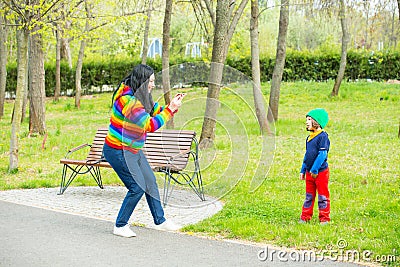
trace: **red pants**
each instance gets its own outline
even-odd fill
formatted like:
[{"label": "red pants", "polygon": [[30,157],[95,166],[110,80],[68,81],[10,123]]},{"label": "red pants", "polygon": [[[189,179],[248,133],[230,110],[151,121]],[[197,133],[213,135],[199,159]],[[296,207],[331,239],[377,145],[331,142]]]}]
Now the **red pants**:
[{"label": "red pants", "polygon": [[319,218],[320,222],[330,221],[330,199],[328,186],[329,176],[329,168],[321,172],[320,172],[316,178],[312,178],[311,173],[306,171],[306,198],[303,205],[302,210],[301,219],[305,221],[311,220],[313,214],[313,210],[316,194],[318,191],[318,198]]}]

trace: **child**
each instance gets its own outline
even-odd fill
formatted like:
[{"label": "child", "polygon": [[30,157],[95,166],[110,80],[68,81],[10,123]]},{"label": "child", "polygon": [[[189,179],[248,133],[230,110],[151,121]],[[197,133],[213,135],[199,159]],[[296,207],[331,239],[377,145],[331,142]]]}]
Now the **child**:
[{"label": "child", "polygon": [[306,140],[306,150],[300,173],[300,179],[306,181],[306,197],[302,209],[300,223],[304,223],[310,221],[312,217],[316,191],[318,193],[319,220],[321,224],[327,224],[330,220],[330,202],[328,186],[329,174],[329,170],[327,161],[327,157],[330,145],[330,141],[327,134],[323,129],[327,124],[329,119],[328,114],[324,109],[318,108],[319,109],[314,109],[307,113],[306,118],[306,128],[310,133]]}]

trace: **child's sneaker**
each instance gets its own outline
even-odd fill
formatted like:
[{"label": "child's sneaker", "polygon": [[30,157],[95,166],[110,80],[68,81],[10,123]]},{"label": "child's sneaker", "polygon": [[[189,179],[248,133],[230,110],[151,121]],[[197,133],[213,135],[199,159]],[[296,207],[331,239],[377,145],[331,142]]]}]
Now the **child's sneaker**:
[{"label": "child's sneaker", "polygon": [[328,225],[329,223],[329,221],[324,221],[320,222],[320,225]]},{"label": "child's sneaker", "polygon": [[165,221],[159,225],[157,225],[154,227],[158,230],[171,231],[176,231],[180,229],[182,227],[176,224],[172,221],[171,220],[167,220]]},{"label": "child's sneaker", "polygon": [[134,233],[130,228],[128,223],[127,225],[126,225],[122,227],[118,227],[114,226],[114,229],[113,234],[116,235],[124,237],[136,237],[136,233]]},{"label": "child's sneaker", "polygon": [[302,219],[300,219],[299,222],[299,224],[304,224],[309,222]]}]

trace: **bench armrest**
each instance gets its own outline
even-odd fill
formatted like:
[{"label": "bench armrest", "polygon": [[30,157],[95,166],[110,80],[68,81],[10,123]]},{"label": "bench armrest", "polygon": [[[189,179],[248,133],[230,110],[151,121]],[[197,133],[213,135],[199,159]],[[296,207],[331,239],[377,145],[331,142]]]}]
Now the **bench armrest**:
[{"label": "bench armrest", "polygon": [[83,144],[74,148],[70,149],[65,156],[66,159],[70,154],[71,154],[79,150],[88,146],[91,147],[91,145],[90,145],[86,143],[87,144]]},{"label": "bench armrest", "polygon": [[176,155],[170,157],[169,160],[169,162],[173,162],[174,160],[175,159],[185,155],[191,152],[191,149],[187,149],[181,152],[182,153],[174,154]]}]

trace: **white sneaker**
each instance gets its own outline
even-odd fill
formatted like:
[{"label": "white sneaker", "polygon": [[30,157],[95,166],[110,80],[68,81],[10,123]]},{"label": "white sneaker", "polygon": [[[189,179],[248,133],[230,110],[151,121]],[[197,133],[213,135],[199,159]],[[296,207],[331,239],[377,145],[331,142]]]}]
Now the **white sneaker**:
[{"label": "white sneaker", "polygon": [[124,237],[136,237],[136,233],[134,233],[130,228],[128,223],[127,225],[126,225],[122,227],[118,227],[114,226],[114,229],[113,234],[116,235]]},{"label": "white sneaker", "polygon": [[171,220],[167,220],[162,223],[163,224],[157,225],[154,227],[158,230],[171,231],[176,231],[180,229],[182,227],[176,224],[172,221]]}]

